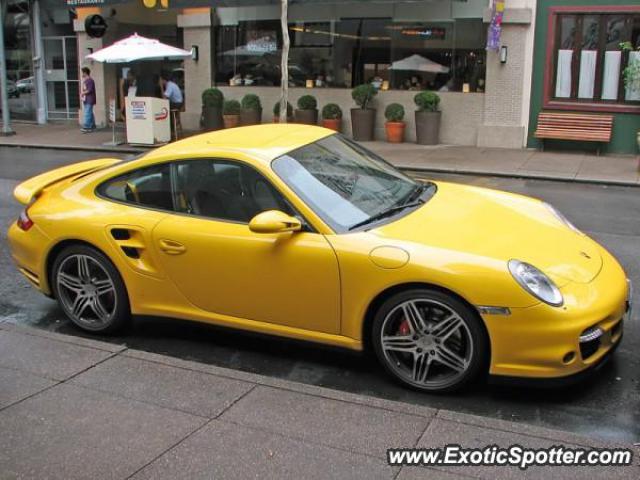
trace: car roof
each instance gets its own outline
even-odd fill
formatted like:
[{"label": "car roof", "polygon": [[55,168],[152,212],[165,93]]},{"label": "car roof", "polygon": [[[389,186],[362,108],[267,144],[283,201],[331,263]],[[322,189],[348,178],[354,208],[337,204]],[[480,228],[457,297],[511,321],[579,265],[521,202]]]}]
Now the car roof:
[{"label": "car roof", "polygon": [[201,156],[216,152],[227,152],[232,151],[244,154],[267,163],[276,158],[286,153],[335,133],[334,131],[320,127],[297,124],[266,124],[233,128],[200,134],[163,146],[144,156],[144,160],[171,155],[184,158],[190,155]]}]

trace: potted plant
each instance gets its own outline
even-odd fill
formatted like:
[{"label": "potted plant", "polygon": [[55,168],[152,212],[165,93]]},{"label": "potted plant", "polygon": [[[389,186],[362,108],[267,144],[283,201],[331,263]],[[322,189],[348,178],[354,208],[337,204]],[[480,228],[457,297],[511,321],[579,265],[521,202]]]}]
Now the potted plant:
[{"label": "potted plant", "polygon": [[241,99],[240,122],[241,125],[255,125],[261,123],[262,113],[262,107],[260,99],[256,94],[247,94]]},{"label": "potted plant", "polygon": [[206,131],[218,130],[223,128],[222,111],[223,101],[224,99],[223,94],[218,88],[206,88],[202,94],[202,111],[201,122],[202,128]]},{"label": "potted plant", "polygon": [[[624,82],[627,94],[631,96],[635,99],[637,99],[636,95],[640,97],[640,45],[635,52],[632,45],[629,41],[620,43],[620,47],[623,52],[628,53],[629,58],[627,65],[623,71]],[[637,133],[637,141],[638,147],[640,150],[640,129]]]},{"label": "potted plant", "polygon": [[352,91],[352,97],[359,108],[355,108],[351,109],[351,116],[353,139],[360,141],[371,141],[374,137],[374,133],[376,109],[369,108],[370,103],[377,92],[374,86],[370,84],[363,84],[355,87]]},{"label": "potted plant", "polygon": [[[279,101],[277,102],[276,102],[273,108],[273,123],[279,123],[280,119],[280,101]],[[287,103],[287,122],[290,122],[293,118],[293,109],[292,105],[288,102]]]},{"label": "potted plant", "polygon": [[223,116],[224,128],[233,128],[239,126],[240,122],[240,117],[241,105],[238,100],[233,99],[231,100],[225,100],[223,104]]},{"label": "potted plant", "polygon": [[390,103],[385,110],[385,117],[387,121],[385,125],[386,136],[389,143],[402,143],[404,139],[405,122],[403,121],[405,113],[404,107],[398,103]]},{"label": "potted plant", "polygon": [[295,111],[295,118],[297,123],[312,125],[316,125],[318,120],[318,116],[317,101],[315,97],[311,95],[302,95],[297,101],[297,108]]},{"label": "potted plant", "polygon": [[322,126],[326,128],[331,129],[340,133],[342,120],[343,113],[341,109],[337,104],[333,103],[329,103],[324,106],[322,110]]},{"label": "potted plant", "polygon": [[440,97],[437,93],[430,91],[425,91],[415,94],[414,101],[418,108],[415,114],[416,131],[417,143],[423,145],[433,145],[439,143],[439,134],[441,118],[441,113],[439,110]]}]

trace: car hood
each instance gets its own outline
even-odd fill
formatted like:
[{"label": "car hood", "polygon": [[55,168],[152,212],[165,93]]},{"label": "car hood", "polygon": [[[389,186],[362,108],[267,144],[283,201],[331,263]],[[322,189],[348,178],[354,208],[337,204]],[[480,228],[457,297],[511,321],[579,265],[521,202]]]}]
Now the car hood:
[{"label": "car hood", "polygon": [[556,217],[543,202],[529,197],[483,188],[441,182],[437,182],[438,190],[428,203],[409,214],[369,232],[389,240],[394,239],[410,244],[420,244],[441,249],[486,257],[505,262],[505,271],[509,259],[517,259],[534,265],[549,276],[560,286],[569,282],[588,283],[596,277],[603,265],[599,245],[585,235],[575,232]]}]

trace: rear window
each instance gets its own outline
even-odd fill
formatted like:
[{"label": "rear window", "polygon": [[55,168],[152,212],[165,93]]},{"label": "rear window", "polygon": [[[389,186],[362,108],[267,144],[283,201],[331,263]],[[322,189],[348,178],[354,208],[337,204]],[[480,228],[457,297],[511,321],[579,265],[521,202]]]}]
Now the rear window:
[{"label": "rear window", "polygon": [[165,210],[174,210],[171,187],[170,164],[162,164],[134,171],[112,179],[101,185],[98,189],[98,193],[107,198],[121,202]]}]

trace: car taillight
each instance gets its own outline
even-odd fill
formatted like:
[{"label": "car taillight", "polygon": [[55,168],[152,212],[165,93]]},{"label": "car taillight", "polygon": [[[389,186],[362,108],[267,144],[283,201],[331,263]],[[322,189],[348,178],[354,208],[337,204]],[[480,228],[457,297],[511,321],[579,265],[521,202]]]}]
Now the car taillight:
[{"label": "car taillight", "polygon": [[33,225],[34,224],[33,222],[28,215],[28,208],[25,208],[20,214],[17,221],[17,226],[24,231],[28,231]]}]

